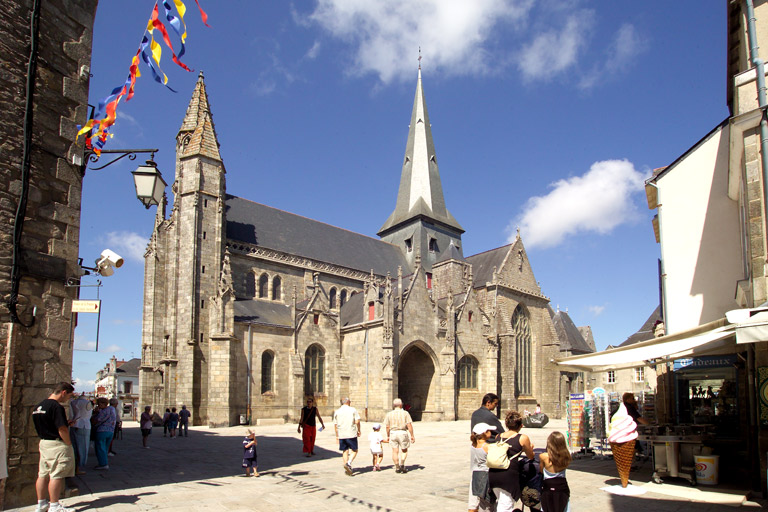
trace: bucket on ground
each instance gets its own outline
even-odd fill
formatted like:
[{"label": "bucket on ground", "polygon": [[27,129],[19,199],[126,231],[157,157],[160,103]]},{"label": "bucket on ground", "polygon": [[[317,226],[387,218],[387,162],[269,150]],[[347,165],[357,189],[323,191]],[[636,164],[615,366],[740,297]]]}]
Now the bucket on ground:
[{"label": "bucket on ground", "polygon": [[718,477],[719,455],[695,455],[694,458],[696,477],[697,483],[705,485],[718,485]]},{"label": "bucket on ground", "polygon": [[239,416],[239,421],[240,425],[247,425],[248,423],[246,414],[242,414],[240,415]]}]

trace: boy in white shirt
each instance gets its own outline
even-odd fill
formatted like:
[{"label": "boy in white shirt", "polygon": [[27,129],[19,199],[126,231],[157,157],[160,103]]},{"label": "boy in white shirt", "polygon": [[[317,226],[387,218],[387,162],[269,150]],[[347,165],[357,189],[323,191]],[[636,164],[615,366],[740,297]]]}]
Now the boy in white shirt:
[{"label": "boy in white shirt", "polygon": [[368,438],[372,455],[373,471],[381,471],[380,464],[383,459],[383,452],[381,442],[388,442],[384,440],[380,432],[381,425],[377,423],[373,425],[373,431],[369,434]]}]

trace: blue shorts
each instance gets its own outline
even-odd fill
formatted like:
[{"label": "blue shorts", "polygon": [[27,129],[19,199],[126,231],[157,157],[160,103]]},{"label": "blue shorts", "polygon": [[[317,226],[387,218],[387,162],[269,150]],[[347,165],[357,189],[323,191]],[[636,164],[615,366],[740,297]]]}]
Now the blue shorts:
[{"label": "blue shorts", "polygon": [[243,458],[242,468],[247,468],[256,467],[257,465],[257,457],[255,456],[252,458]]},{"label": "blue shorts", "polygon": [[344,451],[349,450],[354,451],[358,451],[358,440],[356,437],[354,438],[339,439],[339,450],[343,452]]}]

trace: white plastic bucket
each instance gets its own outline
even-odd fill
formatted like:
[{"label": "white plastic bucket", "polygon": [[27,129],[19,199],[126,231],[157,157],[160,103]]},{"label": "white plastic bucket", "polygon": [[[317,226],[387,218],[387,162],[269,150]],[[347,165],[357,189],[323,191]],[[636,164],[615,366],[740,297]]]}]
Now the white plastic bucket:
[{"label": "white plastic bucket", "polygon": [[697,483],[704,485],[718,485],[718,477],[719,455],[695,455],[694,458],[696,477]]}]

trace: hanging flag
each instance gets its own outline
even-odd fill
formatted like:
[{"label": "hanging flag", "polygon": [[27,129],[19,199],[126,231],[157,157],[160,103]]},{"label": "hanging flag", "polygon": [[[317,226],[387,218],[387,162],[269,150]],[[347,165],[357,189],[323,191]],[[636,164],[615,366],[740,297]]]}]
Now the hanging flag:
[{"label": "hanging flag", "polygon": [[[118,105],[124,96],[126,102],[133,98],[137,78],[141,76],[139,68],[140,58],[149,68],[155,80],[173,92],[177,92],[168,85],[168,78],[160,66],[162,51],[161,45],[155,41],[153,31],[157,29],[171,52],[173,61],[187,71],[193,71],[180,60],[186,50],[187,27],[184,18],[186,6],[182,0],[173,0],[178,16],[174,16],[171,12],[172,8],[169,0],[162,0],[167,21],[181,41],[181,47],[178,55],[176,54],[167,30],[159,18],[158,0],[156,0],[153,10],[144,32],[141,43],[129,66],[129,73],[124,84],[113,89],[111,93],[100,101],[95,112],[84,126],[78,126],[77,138],[85,134],[85,147],[99,155],[108,138],[113,136],[109,129],[116,123]],[[209,27],[207,20],[208,16],[200,5],[199,0],[195,0],[201,15],[202,22]]]},{"label": "hanging flag", "polygon": [[[160,32],[164,41],[172,53],[172,60],[178,65],[187,71],[191,71],[185,64],[180,61],[175,52],[167,31],[158,17],[159,13],[158,5],[156,1],[151,18],[151,25]],[[153,54],[154,52],[154,38],[153,40]],[[151,34],[153,29],[148,28]]]}]

